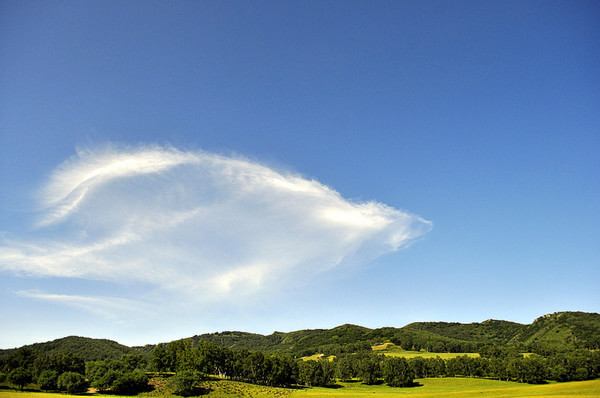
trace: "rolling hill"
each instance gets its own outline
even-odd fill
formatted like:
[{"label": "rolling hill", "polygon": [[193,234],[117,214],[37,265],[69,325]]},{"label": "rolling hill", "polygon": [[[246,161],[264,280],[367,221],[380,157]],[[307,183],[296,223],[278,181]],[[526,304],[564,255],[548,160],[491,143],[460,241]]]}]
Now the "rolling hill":
[{"label": "rolling hill", "polygon": [[117,359],[126,354],[130,354],[138,352],[136,349],[123,345],[111,340],[103,339],[97,339],[75,336],[70,336],[43,343],[37,343],[14,349],[0,350],[0,358],[7,357],[20,350],[22,352],[28,351],[35,352],[40,352],[49,354],[60,353],[69,353],[77,355],[86,361],[93,361],[103,359]]},{"label": "rolling hill", "polygon": [[[311,355],[315,353],[325,353],[356,352],[362,350],[370,350],[371,345],[390,341],[407,350],[419,350],[424,349],[431,352],[473,352],[485,345],[499,345],[514,346],[523,350],[546,348],[568,350],[578,348],[600,349],[600,314],[579,312],[558,312],[539,317],[531,325],[499,320],[487,320],[480,323],[419,322],[410,324],[401,328],[387,327],[372,329],[356,325],[346,324],[330,329],[311,329],[288,332],[276,332],[266,335],[237,331],[228,331],[198,335],[189,338],[192,342],[205,341],[212,342],[217,345],[233,349],[246,349],[253,351],[290,353],[299,356]],[[149,355],[155,345],[147,345],[143,347],[128,347],[110,340],[71,336],[49,342],[30,345],[18,349],[0,350],[0,359],[9,356],[17,350],[30,350],[50,353],[57,352],[67,352],[75,354],[87,361],[110,358],[119,358],[125,354],[138,353]]]}]

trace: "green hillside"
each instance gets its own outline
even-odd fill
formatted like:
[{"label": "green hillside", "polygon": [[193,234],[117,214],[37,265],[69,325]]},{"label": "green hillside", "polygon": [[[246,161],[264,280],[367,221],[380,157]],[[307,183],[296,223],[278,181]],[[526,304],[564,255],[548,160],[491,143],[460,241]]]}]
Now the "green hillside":
[{"label": "green hillside", "polygon": [[523,348],[548,346],[570,348],[600,348],[600,313],[562,312],[543,316],[528,325],[502,320],[487,320],[480,323],[419,322],[410,324],[401,328],[387,327],[372,329],[348,324],[329,329],[301,330],[287,333],[277,332],[267,336],[243,332],[225,332],[199,335],[192,339],[198,340],[211,341],[218,345],[235,349],[242,348],[267,352],[287,352],[299,355],[309,355],[319,352],[334,354],[341,352],[355,352],[375,344],[390,341],[408,350],[425,350],[433,352],[475,352],[485,345],[509,345]]},{"label": "green hillside", "polygon": [[487,320],[481,323],[471,323],[467,324],[440,322],[423,322],[410,324],[401,329],[403,330],[424,331],[437,335],[457,340],[473,342],[487,343],[506,344],[518,334],[524,331],[529,326],[512,322],[497,320]]},{"label": "green hillside", "polygon": [[519,342],[529,346],[544,345],[551,347],[562,346],[579,348],[578,347],[594,349],[600,349],[600,314],[595,313],[575,312],[558,312],[539,317],[530,325],[518,334],[512,339],[511,343]]},{"label": "green hillside", "polygon": [[70,336],[48,342],[29,345],[16,349],[0,350],[0,358],[7,358],[14,354],[31,351],[32,352],[52,354],[59,353],[67,353],[74,354],[86,361],[93,361],[103,359],[117,359],[126,354],[138,352],[134,349],[110,340],[104,339],[97,339],[75,336]]},{"label": "green hillside", "polygon": [[[288,332],[275,332],[267,336],[259,334],[237,331],[228,331],[198,335],[191,338],[192,342],[205,341],[232,349],[246,349],[253,351],[289,353],[299,356],[305,356],[320,353],[335,355],[340,353],[367,350],[373,345],[385,342],[392,342],[406,350],[437,352],[478,352],[484,345],[506,345],[536,352],[559,349],[568,350],[579,348],[600,349],[600,314],[579,312],[560,312],[541,316],[529,325],[499,320],[489,320],[478,323],[420,322],[412,323],[401,328],[387,327],[372,329],[355,325],[347,324],[330,329],[311,329]],[[19,348],[46,353],[65,352],[72,353],[88,361],[110,358],[119,358],[126,354],[139,353],[150,355],[154,345],[131,348],[110,340],[71,336],[45,343],[39,343]],[[0,350],[0,360],[16,353],[16,349]]]}]

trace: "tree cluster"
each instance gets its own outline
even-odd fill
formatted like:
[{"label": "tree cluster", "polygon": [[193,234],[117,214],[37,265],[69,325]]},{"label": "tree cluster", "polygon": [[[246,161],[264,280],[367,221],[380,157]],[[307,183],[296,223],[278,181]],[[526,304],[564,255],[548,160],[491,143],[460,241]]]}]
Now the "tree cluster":
[{"label": "tree cluster", "polygon": [[91,386],[101,391],[109,391],[124,395],[133,395],[150,389],[148,384],[149,378],[144,372],[147,366],[147,362],[141,354],[129,354],[118,360],[105,360],[90,362],[86,363],[86,375]]},{"label": "tree cluster", "polygon": [[217,375],[235,380],[264,385],[275,386],[289,386],[297,383],[298,371],[298,363],[290,356],[279,354],[268,355],[259,351],[253,352],[246,350],[232,350],[224,347],[220,347],[211,342],[187,340],[177,341],[167,344],[160,344],[155,347],[151,355],[150,364],[150,370],[157,372],[175,372],[192,371],[199,375]]},{"label": "tree cluster", "polygon": [[383,376],[389,385],[398,386],[412,385],[414,378],[404,359],[389,358],[371,353],[349,354],[332,361],[326,358],[303,361],[284,354],[265,354],[259,351],[235,350],[217,346],[211,342],[180,340],[169,344],[157,345],[151,355],[150,368],[157,372],[175,372],[194,371],[197,375],[214,374],[234,380],[270,386],[288,387],[293,385],[314,386],[330,386],[336,377],[344,379],[358,378],[368,384],[377,383]]},{"label": "tree cluster", "polygon": [[461,353],[476,352],[481,346],[479,342],[465,341],[445,337],[421,331],[398,331],[389,341],[409,351],[419,351],[424,350],[428,352],[441,353]]},{"label": "tree cluster", "polygon": [[[41,389],[46,390],[57,390],[71,392],[80,392],[88,390],[84,375],[85,371],[85,361],[80,357],[71,353],[61,352],[50,353],[37,351],[27,348],[18,350],[14,351],[12,355],[0,361],[0,371],[6,375],[6,381],[22,389],[27,385],[31,383],[35,383],[39,384]],[[74,375],[79,375],[77,382]]]}]

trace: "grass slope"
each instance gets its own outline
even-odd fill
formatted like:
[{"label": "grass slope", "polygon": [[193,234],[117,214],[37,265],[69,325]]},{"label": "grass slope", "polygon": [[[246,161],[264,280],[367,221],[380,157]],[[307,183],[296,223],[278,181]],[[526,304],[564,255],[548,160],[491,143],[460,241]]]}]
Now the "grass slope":
[{"label": "grass slope", "polygon": [[[503,397],[507,398],[518,397],[600,397],[600,379],[588,381],[561,383],[553,383],[545,385],[532,385],[509,382],[470,378],[427,378],[416,380],[421,386],[410,388],[393,388],[383,385],[368,386],[358,382],[352,383],[339,383],[336,388],[323,388],[289,389],[259,386],[243,383],[223,380],[202,382],[201,386],[206,394],[200,396],[210,398],[227,398],[234,397],[265,398],[269,397],[282,398],[288,397],[296,398],[372,397],[381,398],[404,397],[459,397],[470,398]],[[67,395],[63,394],[8,390],[0,390],[0,398],[53,398]],[[175,398],[175,396],[164,393],[151,392],[140,394],[138,398],[149,398],[164,397]],[[110,398],[120,398],[115,395],[88,394],[76,395],[82,398],[86,397],[93,398],[105,397]]]},{"label": "grass slope", "polygon": [[438,378],[434,379],[420,379],[416,380],[423,386],[411,388],[391,388],[385,385],[366,386],[360,383],[339,383],[343,387],[338,389],[320,388],[313,388],[294,392],[291,398],[302,398],[306,397],[317,398],[348,397],[375,397],[379,398],[398,397],[463,397],[467,398],[476,397],[594,397],[600,396],[600,380],[544,385],[534,385],[469,378]]}]

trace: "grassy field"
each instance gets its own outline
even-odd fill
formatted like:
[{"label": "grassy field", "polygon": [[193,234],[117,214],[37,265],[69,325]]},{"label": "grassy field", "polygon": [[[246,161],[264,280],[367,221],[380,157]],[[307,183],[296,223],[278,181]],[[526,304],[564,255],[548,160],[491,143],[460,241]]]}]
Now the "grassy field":
[{"label": "grassy field", "polygon": [[[431,397],[454,398],[495,397],[505,398],[516,397],[600,397],[600,379],[588,381],[563,383],[552,383],[544,385],[532,385],[472,378],[430,378],[416,380],[421,386],[410,388],[391,388],[384,384],[372,386],[364,385],[360,382],[350,383],[339,383],[336,388],[287,389],[259,386],[243,383],[223,380],[217,381],[206,381],[201,384],[204,394],[200,397],[215,398],[245,397],[250,398],[295,398],[374,397],[381,398],[404,397],[415,397],[420,398]],[[68,395],[64,394],[34,392],[20,392],[12,390],[0,390],[0,398],[49,398]],[[167,397],[174,397],[156,392],[140,394],[138,398]],[[122,398],[114,395],[83,394],[76,397],[101,398]]]},{"label": "grassy field", "polygon": [[302,357],[303,362],[304,361],[311,360],[317,361],[321,359],[328,359],[329,361],[333,361],[335,358],[335,356],[333,355],[326,357],[322,354],[315,354],[311,356]]},{"label": "grassy field", "polygon": [[476,397],[600,397],[600,380],[565,383],[556,383],[544,385],[531,385],[518,383],[469,378],[437,378],[435,379],[419,379],[420,387],[406,388],[392,388],[385,385],[367,386],[360,383],[339,383],[343,387],[338,389],[320,388],[313,388],[294,392],[290,397],[295,398],[312,397],[310,398],[357,397],[377,396],[377,398],[406,397],[463,397],[467,398]]},{"label": "grassy field", "polygon": [[424,351],[407,351],[397,346],[392,343],[385,343],[381,345],[372,346],[372,351],[383,354],[387,356],[410,358],[419,357],[428,358],[432,358],[439,357],[443,359],[449,359],[454,358],[460,356],[466,355],[470,357],[479,357],[479,353],[432,353]]}]

